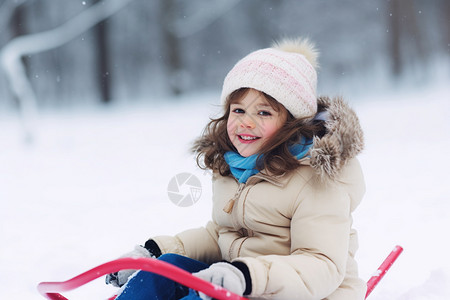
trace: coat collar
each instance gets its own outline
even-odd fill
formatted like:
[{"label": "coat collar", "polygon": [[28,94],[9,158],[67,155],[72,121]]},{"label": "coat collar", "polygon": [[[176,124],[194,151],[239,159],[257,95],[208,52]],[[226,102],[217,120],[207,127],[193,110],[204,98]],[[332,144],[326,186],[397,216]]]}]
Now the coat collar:
[{"label": "coat collar", "polygon": [[332,99],[328,97],[318,97],[318,105],[324,107],[328,113],[328,119],[325,121],[326,133],[322,138],[314,137],[313,146],[310,152],[310,165],[316,172],[320,179],[324,180],[329,179],[334,180],[338,176],[344,165],[362,151],[364,147],[364,138],[362,129],[358,117],[352,108],[340,97],[336,97]]}]

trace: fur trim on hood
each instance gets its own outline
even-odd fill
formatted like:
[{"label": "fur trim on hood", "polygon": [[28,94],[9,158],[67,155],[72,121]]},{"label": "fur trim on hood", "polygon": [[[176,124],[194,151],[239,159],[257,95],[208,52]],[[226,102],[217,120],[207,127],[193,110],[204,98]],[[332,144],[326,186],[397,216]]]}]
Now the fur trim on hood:
[{"label": "fur trim on hood", "polygon": [[344,165],[362,151],[364,147],[364,141],[363,132],[356,114],[350,107],[340,96],[332,99],[328,97],[318,97],[318,105],[325,107],[328,114],[325,124],[327,132],[323,137],[314,137],[313,146],[310,152],[310,164],[316,171],[321,180],[328,179],[335,179]]}]

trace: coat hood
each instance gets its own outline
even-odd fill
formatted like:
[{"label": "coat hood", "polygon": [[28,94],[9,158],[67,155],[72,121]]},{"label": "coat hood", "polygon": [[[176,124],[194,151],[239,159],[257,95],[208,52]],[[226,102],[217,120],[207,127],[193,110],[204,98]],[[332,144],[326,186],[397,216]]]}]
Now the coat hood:
[{"label": "coat hood", "polygon": [[340,97],[331,98],[327,97],[318,97],[318,105],[324,107],[327,114],[325,123],[326,133],[323,137],[315,137],[313,141],[313,146],[310,151],[310,160],[309,164],[315,169],[320,179],[324,180],[328,179],[332,180],[336,178],[345,164],[361,152],[364,147],[364,141],[363,132],[356,114],[344,100]]}]

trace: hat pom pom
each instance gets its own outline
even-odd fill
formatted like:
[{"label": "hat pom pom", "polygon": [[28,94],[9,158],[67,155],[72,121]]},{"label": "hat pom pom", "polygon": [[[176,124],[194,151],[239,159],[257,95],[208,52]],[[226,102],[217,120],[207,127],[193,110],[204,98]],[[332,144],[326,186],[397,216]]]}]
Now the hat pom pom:
[{"label": "hat pom pom", "polygon": [[280,41],[275,42],[272,46],[274,48],[282,51],[302,54],[309,62],[314,68],[318,68],[318,61],[319,52],[315,46],[315,44],[311,42],[306,38],[300,38],[292,39],[288,38]]}]

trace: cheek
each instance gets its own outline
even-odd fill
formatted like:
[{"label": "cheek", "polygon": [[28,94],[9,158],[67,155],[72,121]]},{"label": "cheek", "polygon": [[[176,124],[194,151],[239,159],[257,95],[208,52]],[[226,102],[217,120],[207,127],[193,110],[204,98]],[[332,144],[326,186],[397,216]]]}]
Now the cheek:
[{"label": "cheek", "polygon": [[230,137],[236,130],[236,125],[235,127],[236,122],[231,118],[230,117],[227,121],[227,132]]},{"label": "cheek", "polygon": [[263,129],[265,137],[268,138],[272,137],[281,127],[283,125],[278,122],[272,122],[270,123],[266,123]]}]

